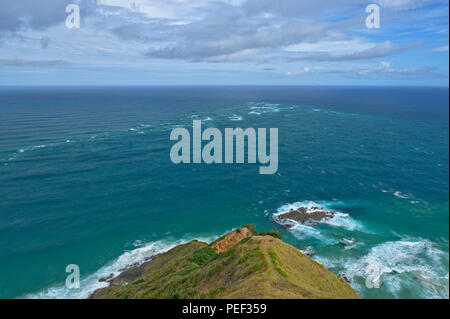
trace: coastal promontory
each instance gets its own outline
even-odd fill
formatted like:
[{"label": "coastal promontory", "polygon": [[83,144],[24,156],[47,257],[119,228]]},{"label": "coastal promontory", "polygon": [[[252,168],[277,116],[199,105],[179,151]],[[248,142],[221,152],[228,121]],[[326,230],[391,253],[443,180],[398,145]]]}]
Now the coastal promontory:
[{"label": "coastal promontory", "polygon": [[106,279],[110,286],[96,291],[90,298],[113,299],[188,299],[206,298],[235,299],[326,299],[333,298],[344,299],[361,297],[344,280],[303,254],[296,248],[282,241],[276,232],[258,232],[252,227],[246,226],[237,229],[211,243],[193,241],[176,247],[155,257],[146,263],[129,268],[116,277]]}]

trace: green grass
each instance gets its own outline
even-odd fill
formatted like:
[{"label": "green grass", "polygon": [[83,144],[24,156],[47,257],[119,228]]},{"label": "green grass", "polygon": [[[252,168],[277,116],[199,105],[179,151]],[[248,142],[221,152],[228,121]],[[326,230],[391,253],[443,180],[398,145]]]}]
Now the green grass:
[{"label": "green grass", "polygon": [[205,247],[193,253],[193,254],[190,259],[193,262],[199,266],[203,266],[207,264],[210,261],[218,256],[218,254],[215,249],[214,249],[210,247]]},{"label": "green grass", "polygon": [[269,298],[273,299],[310,298],[359,298],[358,294],[340,278],[302,254],[298,250],[275,237],[268,234],[243,240],[239,243],[220,254],[206,244],[196,241],[178,246],[167,252],[158,256],[146,265],[142,274],[129,284],[111,287],[100,292],[95,298],[107,298],[132,299],[136,298],[157,299],[182,299],[215,298],[238,299]]},{"label": "green grass", "polygon": [[133,282],[132,284],[134,285],[138,285],[144,282],[145,282],[145,280],[141,278],[142,279],[139,279]]},{"label": "green grass", "polygon": [[270,236],[281,240],[282,238],[282,234],[278,231],[263,231],[258,233],[259,236]]}]

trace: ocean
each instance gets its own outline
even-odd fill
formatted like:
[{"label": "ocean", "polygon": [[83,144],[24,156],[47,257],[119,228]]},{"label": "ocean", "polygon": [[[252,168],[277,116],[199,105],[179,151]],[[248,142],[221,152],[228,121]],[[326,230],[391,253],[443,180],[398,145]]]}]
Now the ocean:
[{"label": "ocean", "polygon": [[[0,298],[86,298],[95,290],[106,285],[100,279],[181,243],[195,239],[210,241],[237,227],[252,223],[260,230],[280,230],[285,240],[348,281],[364,298],[449,298],[449,88],[391,87],[193,87],[0,87]],[[202,164],[172,164],[169,151],[175,142],[169,140],[171,130],[178,127],[192,128],[193,119],[202,120],[203,127],[279,128],[279,168],[275,175],[260,175],[257,164],[212,165]],[[337,218],[315,225],[297,225],[288,231],[276,222],[276,214],[301,206],[319,206],[338,212]],[[65,288],[66,268],[69,264],[79,265],[81,274],[81,289]],[[366,281],[375,266],[382,283],[379,288],[368,288]]]}]

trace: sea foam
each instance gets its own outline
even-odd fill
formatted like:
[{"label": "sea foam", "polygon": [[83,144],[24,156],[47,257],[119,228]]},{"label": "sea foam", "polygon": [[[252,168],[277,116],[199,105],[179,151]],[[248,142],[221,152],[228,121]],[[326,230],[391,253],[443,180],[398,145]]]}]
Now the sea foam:
[{"label": "sea foam", "polygon": [[33,299],[86,299],[97,290],[103,288],[108,287],[110,283],[99,280],[103,278],[114,278],[130,267],[142,264],[148,261],[153,257],[157,255],[168,251],[177,246],[191,241],[195,239],[204,242],[211,242],[220,236],[210,236],[208,237],[199,237],[190,239],[168,240],[162,240],[151,242],[145,244],[141,242],[136,245],[138,248],[125,252],[112,262],[109,263],[94,273],[81,280],[79,289],[70,289],[62,285],[46,289],[38,293],[25,295],[24,298]]},{"label": "sea foam", "polygon": [[364,282],[369,275],[369,269],[375,267],[378,276],[381,280],[381,288],[387,290],[394,298],[405,298],[404,292],[414,286],[419,287],[416,292],[418,297],[423,298],[449,298],[448,263],[448,254],[436,247],[436,245],[430,241],[425,239],[405,239],[407,238],[396,241],[390,241],[375,246],[370,249],[367,254],[358,259],[351,258],[347,259],[340,258],[332,259],[314,255],[313,259],[330,269],[344,269],[345,276],[350,279],[352,287],[361,292],[365,289]]},{"label": "sea foam", "polygon": [[[281,206],[273,216],[276,222],[283,224],[285,223],[277,218],[277,217],[292,210],[296,210],[303,207],[307,209],[306,213],[312,213],[316,211],[328,211],[334,214],[334,218],[328,218],[320,222],[320,223],[329,225],[335,227],[341,227],[351,231],[362,231],[365,229],[362,223],[350,217],[350,215],[331,208],[335,205],[342,205],[342,202],[334,201],[321,201],[317,202],[311,201],[301,201],[303,202],[298,202]],[[294,228],[291,230],[300,229],[305,230],[304,235],[310,234],[323,240],[323,236],[317,236],[318,230],[309,225],[303,225],[295,221],[290,221],[291,227],[293,223]],[[314,228],[313,232],[310,228]]]}]

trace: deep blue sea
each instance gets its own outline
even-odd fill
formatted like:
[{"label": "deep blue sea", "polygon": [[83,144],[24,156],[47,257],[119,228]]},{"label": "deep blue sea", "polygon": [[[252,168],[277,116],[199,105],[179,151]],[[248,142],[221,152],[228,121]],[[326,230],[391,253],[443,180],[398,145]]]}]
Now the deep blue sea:
[{"label": "deep blue sea", "polygon": [[[259,230],[281,230],[284,239],[350,282],[353,287],[366,298],[449,298],[449,88],[286,87],[69,87],[23,88],[2,87],[0,91],[0,298],[84,298],[103,285],[98,280],[180,243],[194,239],[209,241],[239,226],[255,222]],[[177,127],[191,128],[193,119],[202,120],[203,127],[232,128],[279,128],[279,171],[273,175],[259,175],[259,164],[217,165],[196,164],[174,165],[170,159],[170,131]],[[274,214],[302,205],[319,205],[339,212],[337,218],[315,225],[298,225],[290,230],[284,230],[274,220]],[[67,264],[78,264],[81,271],[81,289],[68,289],[64,287]],[[382,282],[380,288],[366,288],[367,269],[374,265],[378,267]]]}]

